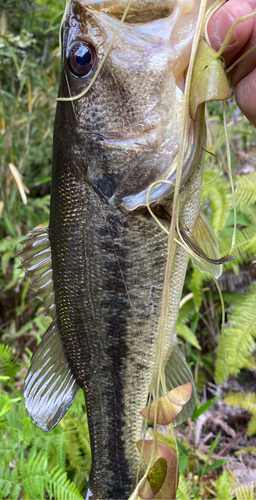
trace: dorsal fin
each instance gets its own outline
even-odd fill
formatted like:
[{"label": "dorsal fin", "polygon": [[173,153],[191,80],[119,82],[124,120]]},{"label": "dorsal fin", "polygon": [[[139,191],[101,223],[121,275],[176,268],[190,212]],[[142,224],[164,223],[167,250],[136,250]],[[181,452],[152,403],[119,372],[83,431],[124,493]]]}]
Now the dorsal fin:
[{"label": "dorsal fin", "polygon": [[25,271],[25,277],[29,282],[31,287],[36,293],[38,298],[40,298],[43,302],[42,306],[45,310],[45,314],[50,316],[53,320],[55,316],[55,299],[53,287],[51,256],[51,250],[48,231],[48,227],[41,229],[34,229],[28,238],[20,242],[23,246],[23,250],[17,253],[16,256],[19,257],[22,263],[19,267]]},{"label": "dorsal fin", "polygon": [[42,299],[45,313],[53,319],[52,323],[44,335],[31,360],[31,366],[25,380],[25,405],[32,421],[44,431],[50,431],[62,418],[73,402],[80,387],[77,383],[68,365],[57,325],[51,262],[51,251],[48,228],[33,230],[28,238],[22,241],[23,250],[17,254],[23,263],[18,267],[25,271],[25,278],[30,282],[30,286],[36,293],[38,298]]},{"label": "dorsal fin", "polygon": [[77,383],[68,365],[56,323],[56,321],[53,321],[43,338],[32,358],[32,364],[25,380],[25,405],[32,421],[40,428],[44,431],[50,431],[62,418],[73,402],[80,387]]}]

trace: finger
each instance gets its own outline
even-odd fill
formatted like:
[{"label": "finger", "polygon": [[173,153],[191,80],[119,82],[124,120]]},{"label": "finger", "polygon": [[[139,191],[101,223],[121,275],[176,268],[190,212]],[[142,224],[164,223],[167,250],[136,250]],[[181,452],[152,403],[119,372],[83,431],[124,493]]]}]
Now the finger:
[{"label": "finger", "polygon": [[236,100],[238,105],[241,110],[252,124],[256,127],[256,98],[255,100],[256,92],[256,67],[247,77],[242,79],[237,86],[235,94]]},{"label": "finger", "polygon": [[[253,51],[234,67],[229,74],[230,79],[233,86],[237,86],[237,85],[241,80],[252,72],[256,66],[256,49]],[[233,62],[242,55],[246,53],[248,50],[256,45],[256,18],[255,16],[254,21],[253,29],[250,37],[248,41],[243,48],[237,55],[232,62]],[[250,97],[255,101],[255,94]]]},{"label": "finger", "polygon": [[[226,35],[229,29],[233,24],[236,19],[240,18],[252,13],[253,9],[249,2],[242,0],[230,0],[214,13],[208,23],[208,33],[209,39],[213,48],[218,51],[222,45]],[[253,29],[254,21],[252,18],[237,25],[232,34],[228,45],[222,54],[225,59],[227,66],[240,51],[249,39]]]}]

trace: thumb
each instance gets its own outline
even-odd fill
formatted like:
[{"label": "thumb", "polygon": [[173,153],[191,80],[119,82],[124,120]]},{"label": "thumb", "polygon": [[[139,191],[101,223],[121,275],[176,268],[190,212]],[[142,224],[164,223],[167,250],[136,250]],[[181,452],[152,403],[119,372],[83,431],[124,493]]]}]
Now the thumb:
[{"label": "thumb", "polygon": [[[230,0],[213,14],[208,23],[208,34],[210,42],[213,48],[218,51],[222,45],[228,31],[233,24],[238,18],[243,17],[253,12],[252,7],[245,0]],[[235,28],[230,38],[229,43],[223,53],[227,66],[242,48],[248,40],[253,29],[254,22],[253,18],[238,24]]]}]

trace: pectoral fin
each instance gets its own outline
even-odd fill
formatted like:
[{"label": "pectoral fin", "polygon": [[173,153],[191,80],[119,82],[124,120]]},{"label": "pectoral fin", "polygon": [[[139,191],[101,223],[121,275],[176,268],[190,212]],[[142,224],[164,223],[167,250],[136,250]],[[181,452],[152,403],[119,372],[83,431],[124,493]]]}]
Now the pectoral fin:
[{"label": "pectoral fin", "polygon": [[45,432],[50,431],[61,419],[67,411],[73,402],[80,387],[77,383],[67,363],[57,326],[55,321],[53,321],[42,340],[33,356],[30,369],[25,380],[25,405],[32,421]]},{"label": "pectoral fin", "polygon": [[[229,255],[221,258],[218,247],[218,241],[210,224],[202,211],[200,211],[196,220],[192,233],[181,220],[180,225],[180,232],[184,241],[191,250],[202,259],[206,261],[209,270],[217,279],[222,275],[222,263],[224,263],[234,259],[234,257]],[[199,260],[192,256],[192,263],[203,272],[207,272],[207,270]]]},{"label": "pectoral fin", "polygon": [[169,354],[165,366],[165,374],[166,388],[167,392],[171,391],[174,388],[192,381],[193,387],[191,396],[189,400],[183,407],[172,423],[174,426],[178,425],[189,418],[192,414],[194,410],[196,402],[196,391],[195,389],[193,375],[179,346],[176,337],[175,337]]}]

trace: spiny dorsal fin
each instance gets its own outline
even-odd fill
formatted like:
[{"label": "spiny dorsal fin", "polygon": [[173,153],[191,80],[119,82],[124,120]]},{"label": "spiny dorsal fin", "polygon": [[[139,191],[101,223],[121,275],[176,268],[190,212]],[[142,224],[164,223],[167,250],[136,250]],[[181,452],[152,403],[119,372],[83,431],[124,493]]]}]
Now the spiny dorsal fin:
[{"label": "spiny dorsal fin", "polygon": [[55,316],[55,299],[53,287],[52,273],[51,252],[48,230],[48,228],[41,229],[35,229],[31,232],[30,236],[21,242],[24,249],[15,255],[21,259],[22,263],[19,267],[25,271],[25,277],[29,282],[31,287],[36,293],[38,298],[40,298],[43,302],[42,306],[45,310],[45,314],[50,316],[53,320]]},{"label": "spiny dorsal fin", "polygon": [[40,428],[46,432],[51,430],[61,419],[67,411],[73,402],[80,387],[77,383],[68,365],[56,323],[54,320],[47,331],[33,356],[31,366],[25,380],[25,390],[24,394],[26,407],[31,420]]},{"label": "spiny dorsal fin", "polygon": [[193,387],[191,396],[189,400],[184,406],[180,412],[176,417],[172,423],[174,426],[178,425],[189,418],[192,414],[194,410],[196,402],[196,392],[192,373],[180,348],[177,341],[176,336],[174,336],[173,343],[165,365],[165,373],[166,391],[168,392],[175,388],[179,386],[187,383],[192,381]]}]

